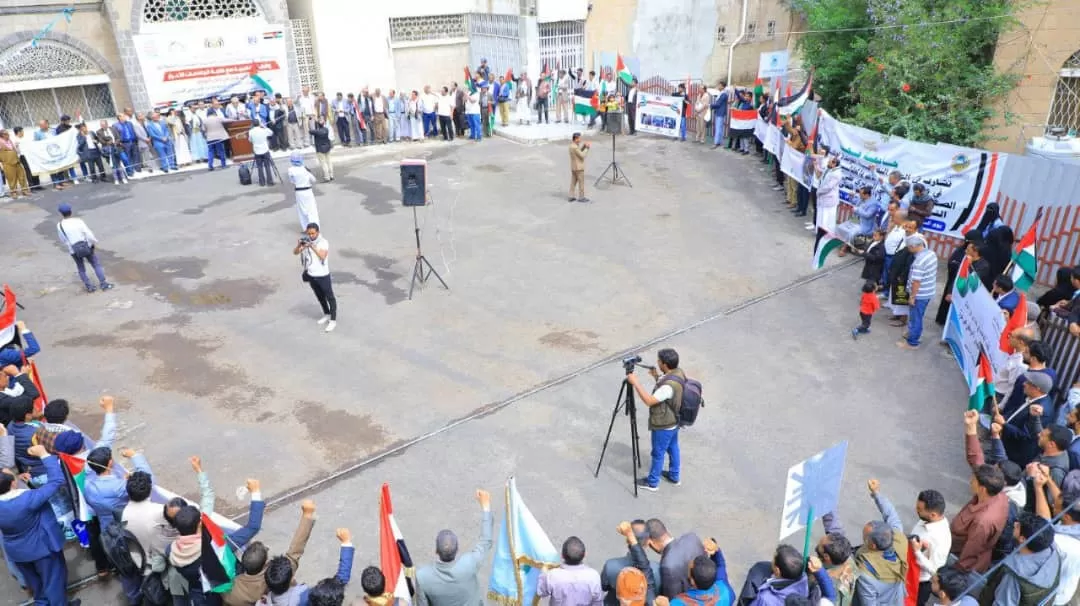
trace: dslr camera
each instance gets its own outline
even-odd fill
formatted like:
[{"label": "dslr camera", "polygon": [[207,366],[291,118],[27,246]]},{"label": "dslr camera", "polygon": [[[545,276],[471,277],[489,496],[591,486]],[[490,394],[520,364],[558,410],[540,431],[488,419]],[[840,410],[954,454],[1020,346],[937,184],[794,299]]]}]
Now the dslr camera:
[{"label": "dslr camera", "polygon": [[640,355],[634,355],[629,357],[622,359],[622,363],[624,367],[624,372],[628,375],[634,372],[635,366],[641,363],[642,359]]}]

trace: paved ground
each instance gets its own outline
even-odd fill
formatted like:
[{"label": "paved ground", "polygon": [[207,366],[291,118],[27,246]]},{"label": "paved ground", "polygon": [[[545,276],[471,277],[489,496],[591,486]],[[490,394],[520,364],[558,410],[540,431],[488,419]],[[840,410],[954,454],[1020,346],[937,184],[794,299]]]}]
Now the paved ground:
[{"label": "paved ground", "polygon": [[[856,317],[858,267],[840,267],[807,283],[811,238],[766,189],[766,174],[750,159],[689,144],[640,137],[619,140],[619,162],[635,184],[590,191],[592,205],[566,203],[566,146],[521,146],[506,140],[402,145],[337,166],[337,180],[317,190],[341,310],[338,331],[326,336],[314,324],[320,313],[291,253],[299,222],[283,190],[237,186],[235,172],[181,175],[120,188],[87,186],[0,208],[0,231],[12,257],[5,280],[16,287],[45,349],[39,358],[50,396],[73,400],[81,425],[94,428],[96,394],[111,392],[121,401],[122,444],[145,449],[162,484],[191,495],[194,486],[184,458],[200,453],[217,487],[219,511],[237,513],[244,507],[233,493],[249,474],[261,477],[268,498],[279,497],[261,538],[283,548],[294,522],[299,494],[315,498],[323,515],[300,576],[314,581],[334,568],[333,526],[352,526],[359,549],[356,572],[377,558],[377,489],[384,480],[393,484],[397,517],[419,561],[426,561],[437,529],[451,526],[470,539],[478,530],[471,490],[483,485],[499,495],[504,478],[516,473],[524,497],[556,543],[573,533],[585,538],[594,566],[620,549],[613,528],[622,518],[662,516],[677,533],[694,528],[721,541],[739,583],[746,565],[769,554],[775,543],[786,468],[842,438],[851,441],[843,518],[856,525],[873,513],[862,485],[877,476],[910,522],[916,490],[937,486],[956,511],[967,490],[959,436],[963,381],[936,345],[912,354],[894,348],[895,335],[880,320],[872,335],[855,344],[847,333]],[[598,363],[631,349],[652,357],[661,344],[678,348],[690,373],[705,382],[708,405],[699,424],[683,434],[684,486],[632,498],[627,423],[621,417],[599,480],[591,477],[622,376],[617,362]],[[451,286],[449,293],[431,285],[406,301],[413,256],[412,213],[398,205],[397,164],[400,157],[427,156],[435,206],[420,210],[425,252]],[[106,269],[120,286],[107,294],[85,295],[55,240],[53,208],[62,200],[70,201],[100,237]],[[598,139],[588,174],[595,180],[609,159],[609,142]],[[83,591],[92,604],[116,603],[114,585]],[[358,464],[387,451],[394,454],[351,472]],[[337,472],[342,474],[304,493],[309,484]],[[558,385],[530,394],[530,389],[558,379]]]}]

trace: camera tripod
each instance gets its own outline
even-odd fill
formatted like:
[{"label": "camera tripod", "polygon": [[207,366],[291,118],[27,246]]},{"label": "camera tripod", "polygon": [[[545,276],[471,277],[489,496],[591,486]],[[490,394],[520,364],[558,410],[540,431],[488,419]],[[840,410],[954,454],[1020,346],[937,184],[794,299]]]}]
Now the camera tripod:
[{"label": "camera tripod", "polygon": [[[414,228],[416,247],[416,256],[409,292],[408,299],[411,300],[416,283],[419,282],[422,286],[433,275],[441,283],[443,287],[449,290],[448,286],[431,264],[422,253],[421,245],[420,230],[417,215],[417,207],[413,205]],[[432,202],[429,196],[428,203]]]},{"label": "camera tripod", "polygon": [[626,174],[619,165],[616,160],[616,147],[615,142],[616,136],[613,132],[611,135],[612,141],[612,160],[608,166],[594,183],[594,187],[606,178],[610,171],[609,183],[614,184],[623,183],[632,188],[632,184]]},{"label": "camera tripod", "polygon": [[638,482],[639,476],[638,471],[642,465],[639,444],[639,436],[636,415],[635,393],[632,385],[624,377],[616,402],[594,475],[594,477],[598,477],[611,436],[616,418],[621,410],[625,409],[625,413],[630,419],[630,432],[632,456],[632,464],[634,484],[634,496],[638,498]]}]

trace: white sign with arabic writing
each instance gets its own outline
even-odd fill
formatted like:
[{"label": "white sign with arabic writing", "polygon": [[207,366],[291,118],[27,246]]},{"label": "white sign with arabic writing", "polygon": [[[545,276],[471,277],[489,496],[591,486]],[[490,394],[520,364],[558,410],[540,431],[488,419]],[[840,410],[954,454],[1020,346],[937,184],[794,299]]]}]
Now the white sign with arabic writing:
[{"label": "white sign with arabic writing", "polygon": [[933,145],[911,141],[900,137],[889,137],[870,130],[842,123],[822,111],[818,131],[821,142],[829,147],[832,153],[840,153],[843,178],[840,198],[850,203],[855,200],[857,190],[864,185],[876,189],[886,183],[890,171],[898,170],[906,182],[924,184],[935,203],[931,216],[924,224],[924,229],[958,238],[978,224],[987,204],[995,202],[1006,160],[1006,155],[976,149]]}]

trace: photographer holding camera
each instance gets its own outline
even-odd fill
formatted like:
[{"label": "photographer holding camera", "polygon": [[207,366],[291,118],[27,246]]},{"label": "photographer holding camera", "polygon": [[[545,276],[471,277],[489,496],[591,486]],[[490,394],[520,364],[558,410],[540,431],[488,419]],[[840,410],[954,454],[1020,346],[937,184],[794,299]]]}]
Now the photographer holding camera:
[{"label": "photographer holding camera", "polygon": [[[666,348],[658,352],[658,367],[649,367],[649,374],[658,381],[651,394],[642,387],[632,368],[628,369],[627,381],[632,385],[641,401],[649,407],[648,427],[651,435],[651,463],[649,475],[638,481],[638,487],[657,492],[661,476],[676,486],[680,484],[680,454],[678,441],[679,421],[679,409],[681,405],[686,377],[679,367],[679,355],[674,349]],[[663,471],[665,454],[669,459],[669,470]]]},{"label": "photographer holding camera", "polygon": [[310,285],[325,315],[316,322],[320,325],[326,324],[325,332],[332,332],[336,327],[337,304],[332,285],[328,264],[329,243],[320,233],[318,223],[308,223],[305,236],[301,237],[294,249],[294,255],[300,255],[301,261],[303,267],[302,280]]}]

